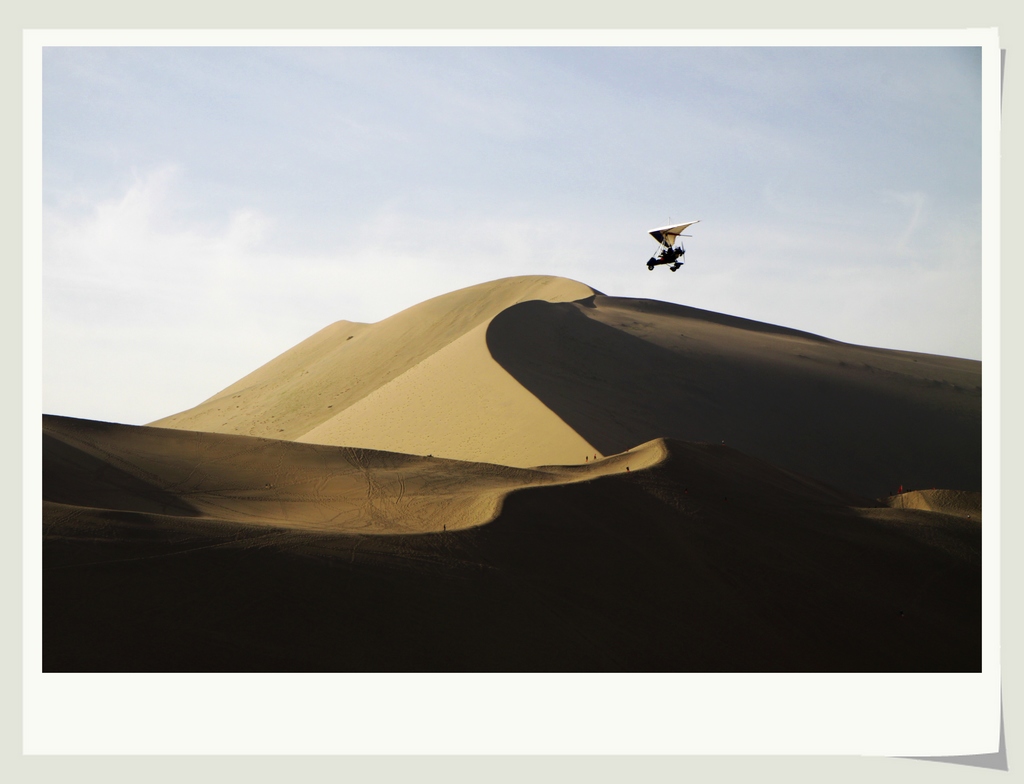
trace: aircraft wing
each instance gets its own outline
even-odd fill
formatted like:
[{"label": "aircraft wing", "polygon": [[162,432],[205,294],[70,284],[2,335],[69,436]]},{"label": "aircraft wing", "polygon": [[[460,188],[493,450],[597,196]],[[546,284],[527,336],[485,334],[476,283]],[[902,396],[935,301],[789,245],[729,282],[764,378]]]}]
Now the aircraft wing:
[{"label": "aircraft wing", "polygon": [[650,231],[650,235],[660,243],[663,242],[671,246],[681,233],[685,231],[688,227],[700,221],[698,220],[676,225],[658,228]]}]

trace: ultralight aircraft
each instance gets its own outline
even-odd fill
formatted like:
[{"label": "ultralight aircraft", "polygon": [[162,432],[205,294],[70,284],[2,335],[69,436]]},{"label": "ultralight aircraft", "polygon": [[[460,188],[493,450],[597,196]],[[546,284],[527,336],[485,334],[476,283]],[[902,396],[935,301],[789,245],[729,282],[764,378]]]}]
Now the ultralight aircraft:
[{"label": "ultralight aircraft", "polygon": [[682,234],[688,227],[701,221],[698,220],[651,230],[650,235],[659,242],[659,248],[655,255],[650,258],[647,263],[648,270],[653,270],[656,265],[671,265],[670,270],[674,272],[683,265],[685,250],[680,239],[679,245],[675,246],[676,240],[682,237],[689,237],[693,235]]}]

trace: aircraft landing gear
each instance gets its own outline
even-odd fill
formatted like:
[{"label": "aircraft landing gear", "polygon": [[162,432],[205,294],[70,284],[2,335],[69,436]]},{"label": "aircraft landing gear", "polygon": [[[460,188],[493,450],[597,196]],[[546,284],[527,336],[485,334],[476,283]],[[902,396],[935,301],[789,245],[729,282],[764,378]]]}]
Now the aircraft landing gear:
[{"label": "aircraft landing gear", "polygon": [[654,267],[660,265],[669,265],[670,271],[675,272],[684,264],[685,250],[681,238],[693,236],[681,232],[700,221],[691,221],[686,223],[655,229],[649,232],[652,238],[658,242],[658,249],[655,255],[648,260],[647,265],[649,271],[653,271]]}]

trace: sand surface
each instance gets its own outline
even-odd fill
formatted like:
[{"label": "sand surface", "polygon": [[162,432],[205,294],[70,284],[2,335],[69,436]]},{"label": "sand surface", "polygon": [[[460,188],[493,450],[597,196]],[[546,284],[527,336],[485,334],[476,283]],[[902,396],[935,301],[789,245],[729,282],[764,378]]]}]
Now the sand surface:
[{"label": "sand surface", "polygon": [[197,407],[155,422],[157,426],[259,436],[518,466],[581,463],[586,456],[612,454],[659,437],[722,444],[870,497],[885,498],[901,486],[981,490],[981,365],[976,361],[850,345],[803,332],[673,304],[605,296],[576,281],[538,276],[503,279],[435,298],[373,325],[334,324]]},{"label": "sand surface", "polygon": [[491,359],[486,346],[487,324],[481,324],[431,355],[400,376],[377,389],[296,440],[309,443],[340,444],[418,454],[432,454],[472,461],[484,461],[519,467],[585,462],[586,455],[599,456],[598,450]]},{"label": "sand surface", "polygon": [[437,297],[373,325],[339,320],[200,405],[143,427],[48,416],[43,419],[43,668],[60,671],[978,671],[981,659],[981,366],[977,362],[844,344],[811,334],[677,305],[605,296],[574,280],[534,276],[499,280]]},{"label": "sand surface", "polygon": [[965,491],[934,489],[903,492],[883,500],[888,507],[899,509],[918,509],[963,517],[982,522],[981,493]]},{"label": "sand surface", "polygon": [[879,506],[722,446],[659,440],[585,466],[558,466],[532,470],[240,436],[137,427],[49,417],[44,420],[44,666],[47,670],[184,671],[256,670],[321,671],[861,671],[976,670],[980,665],[980,521],[946,513]]},{"label": "sand surface", "polygon": [[73,506],[183,516],[195,519],[225,520],[322,532],[384,534],[456,530],[487,523],[495,518],[505,495],[518,488],[585,481],[607,474],[641,469],[659,461],[665,453],[663,442],[653,441],[625,454],[574,466],[551,466],[529,469],[361,449],[151,427],[138,427],[45,415],[43,425],[45,460],[44,483],[46,500]]},{"label": "sand surface", "polygon": [[192,409],[152,422],[155,426],[353,446],[522,466],[577,462],[596,451],[495,363],[486,348],[483,332],[492,317],[516,303],[536,299],[555,303],[592,296],[596,291],[583,284],[557,277],[523,276],[482,284],[431,299],[373,325],[342,321],[328,327]]},{"label": "sand surface", "polygon": [[900,486],[981,490],[981,366],[975,361],[856,346],[796,331],[673,304],[598,296],[582,302],[557,304],[533,301],[511,307],[492,320],[487,336],[491,354],[505,369],[596,448],[609,454],[656,437],[726,444],[776,464],[873,498],[888,496]]}]

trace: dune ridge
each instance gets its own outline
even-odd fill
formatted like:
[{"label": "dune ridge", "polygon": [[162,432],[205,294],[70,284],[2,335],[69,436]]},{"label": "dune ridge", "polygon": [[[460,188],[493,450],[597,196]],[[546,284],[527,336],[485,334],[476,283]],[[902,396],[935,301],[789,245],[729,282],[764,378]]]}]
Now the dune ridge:
[{"label": "dune ridge", "polygon": [[152,423],[156,426],[248,435],[516,466],[571,464],[618,452],[656,438],[727,443],[751,455],[869,497],[883,498],[900,486],[981,490],[981,364],[975,361],[847,344],[801,331],[665,302],[607,296],[580,282],[555,277],[525,276],[481,284],[432,299],[370,326],[338,321],[194,409]]},{"label": "dune ridge", "polygon": [[934,489],[915,490],[897,494],[885,499],[886,505],[892,508],[903,509],[916,509],[954,515],[982,522],[982,506],[981,493],[957,490]]},{"label": "dune ridge", "polygon": [[569,303],[523,302],[510,307],[491,320],[487,334],[489,352],[504,369],[598,450],[609,454],[656,437],[727,444],[754,456],[875,499],[887,496],[899,485],[981,490],[981,362],[847,344],[803,332],[668,303],[596,295],[590,299]]},{"label": "dune ridge", "polygon": [[49,671],[976,671],[980,665],[980,522],[940,512],[881,507],[721,445],[659,440],[587,465],[524,469],[278,440],[47,417],[44,423],[44,670]]},{"label": "dune ridge", "polygon": [[113,424],[46,415],[42,424],[47,456],[43,499],[66,506],[181,516],[310,531],[353,534],[423,533],[462,529],[488,523],[496,517],[507,494],[520,488],[587,481],[612,473],[640,470],[658,463],[668,454],[664,441],[656,440],[623,454],[577,466],[544,466],[531,469],[371,450],[194,431]]},{"label": "dune ridge", "polygon": [[523,467],[545,464],[572,464],[599,457],[599,451],[519,383],[491,358],[486,345],[487,322],[474,328],[297,439],[305,443],[342,444],[374,449],[390,450]]},{"label": "dune ridge", "polygon": [[[530,418],[519,424],[520,431],[532,430],[540,438],[557,424],[556,417],[531,401],[531,396],[494,364],[480,341],[459,341],[505,308],[525,300],[566,301],[595,295],[591,287],[567,279],[548,276],[517,276],[474,286],[430,299],[375,324],[336,322],[195,407],[150,423],[158,427],[248,435],[287,440],[310,440],[314,430],[322,442],[338,445],[356,445],[346,432],[350,426],[355,434],[374,433],[394,412],[385,414],[369,402],[332,424],[341,413],[374,393],[390,402],[401,398],[401,391],[381,391],[408,372],[416,370],[415,393],[430,394],[439,402],[459,393],[459,386],[481,372],[489,379],[474,390],[494,395],[493,408],[496,415],[510,405],[515,416],[529,412],[545,416],[543,421],[529,428]],[[443,371],[444,358],[417,367],[454,343],[460,344],[446,353],[449,359],[462,353],[473,354],[470,378],[433,377],[431,366]],[[383,444],[377,439],[371,446],[392,451],[416,451],[400,439]],[[580,437],[563,428],[562,434],[576,442],[573,451],[581,461],[590,447],[581,448]],[[445,453],[455,459],[474,459],[487,456],[475,452],[465,453]],[[395,427],[393,433],[416,429],[416,419],[407,417],[406,428]],[[502,463],[500,451],[489,461]],[[559,440],[545,436],[550,444]],[[442,454],[438,448],[426,453]]]}]

